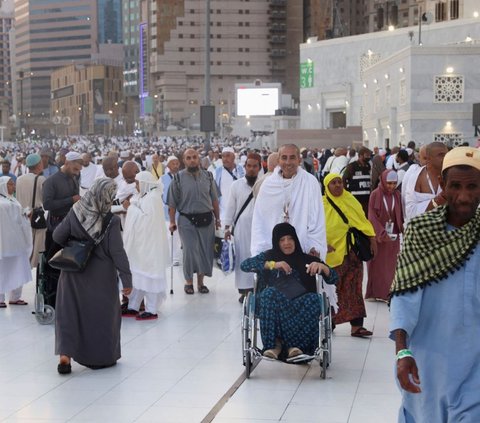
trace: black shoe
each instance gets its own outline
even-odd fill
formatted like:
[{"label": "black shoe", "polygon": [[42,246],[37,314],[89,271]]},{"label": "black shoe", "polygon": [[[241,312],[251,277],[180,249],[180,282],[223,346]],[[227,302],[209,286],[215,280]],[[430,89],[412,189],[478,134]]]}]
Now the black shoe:
[{"label": "black shoe", "polygon": [[59,363],[57,367],[57,370],[59,374],[70,374],[71,372],[71,364],[69,363]]}]

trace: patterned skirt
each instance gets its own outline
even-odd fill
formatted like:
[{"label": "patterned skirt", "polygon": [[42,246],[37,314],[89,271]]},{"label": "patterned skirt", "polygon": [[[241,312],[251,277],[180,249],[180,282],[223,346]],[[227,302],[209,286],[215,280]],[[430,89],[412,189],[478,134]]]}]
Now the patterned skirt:
[{"label": "patterned skirt", "polygon": [[338,274],[339,280],[337,286],[338,303],[339,309],[333,318],[334,324],[339,324],[352,321],[354,319],[366,317],[365,305],[362,292],[363,270],[363,263],[357,257],[352,250],[345,258],[341,265],[334,268]]},{"label": "patterned skirt", "polygon": [[306,354],[312,355],[318,346],[319,336],[319,319],[321,311],[321,304],[320,297],[315,293],[308,293],[297,298],[290,300],[282,293],[272,287],[267,287],[260,295],[260,311],[259,313],[262,342],[265,350],[275,348],[276,338],[281,339],[283,348],[287,349],[293,347],[298,347]]}]

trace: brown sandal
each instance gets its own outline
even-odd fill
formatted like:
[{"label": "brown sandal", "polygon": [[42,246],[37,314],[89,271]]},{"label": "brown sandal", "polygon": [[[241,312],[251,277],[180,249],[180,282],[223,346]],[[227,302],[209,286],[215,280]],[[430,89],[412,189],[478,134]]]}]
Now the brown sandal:
[{"label": "brown sandal", "polygon": [[184,287],[184,292],[189,295],[193,295],[194,294],[194,290],[193,285],[189,284],[185,284]]},{"label": "brown sandal", "polygon": [[370,331],[363,327],[361,327],[359,328],[353,332],[351,334],[352,337],[368,337],[373,335],[373,332]]}]

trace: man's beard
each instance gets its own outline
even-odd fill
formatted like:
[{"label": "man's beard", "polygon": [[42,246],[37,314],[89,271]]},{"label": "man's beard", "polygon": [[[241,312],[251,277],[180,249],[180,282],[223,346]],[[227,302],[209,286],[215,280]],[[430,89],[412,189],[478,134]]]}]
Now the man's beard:
[{"label": "man's beard", "polygon": [[192,167],[187,167],[187,171],[191,173],[194,173],[199,171],[199,166],[190,166]]},{"label": "man's beard", "polygon": [[246,175],[245,177],[247,181],[247,184],[251,187],[253,187],[258,177],[259,176],[250,176]]}]

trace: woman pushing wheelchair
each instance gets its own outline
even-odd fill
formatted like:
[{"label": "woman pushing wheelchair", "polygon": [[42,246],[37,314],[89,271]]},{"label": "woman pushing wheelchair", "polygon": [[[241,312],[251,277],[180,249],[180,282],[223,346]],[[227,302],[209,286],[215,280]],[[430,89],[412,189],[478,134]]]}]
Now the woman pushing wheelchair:
[{"label": "woman pushing wheelchair", "polygon": [[338,279],[336,272],[316,257],[304,253],[302,249],[294,227],[288,223],[280,223],[274,227],[272,235],[272,249],[261,253],[242,262],[241,269],[245,272],[256,272],[258,276],[259,310],[260,328],[263,347],[263,356],[273,359],[284,358],[288,360],[303,354],[312,356],[319,345],[319,320],[322,310],[322,301],[317,292],[316,279],[317,274],[321,275],[327,284],[335,284]]}]

